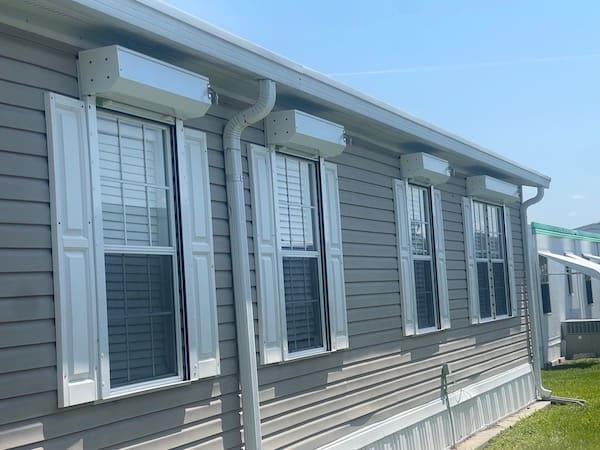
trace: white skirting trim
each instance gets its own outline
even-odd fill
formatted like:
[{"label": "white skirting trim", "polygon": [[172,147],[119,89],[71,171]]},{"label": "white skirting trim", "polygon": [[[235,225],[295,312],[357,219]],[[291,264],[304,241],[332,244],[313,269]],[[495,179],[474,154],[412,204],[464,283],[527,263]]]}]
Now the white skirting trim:
[{"label": "white skirting trim", "polygon": [[321,448],[321,450],[430,450],[451,448],[454,438],[458,443],[475,432],[488,426],[526,406],[536,399],[532,368],[530,364],[524,364],[450,394],[449,397],[451,416],[445,399],[436,400],[357,431]]}]

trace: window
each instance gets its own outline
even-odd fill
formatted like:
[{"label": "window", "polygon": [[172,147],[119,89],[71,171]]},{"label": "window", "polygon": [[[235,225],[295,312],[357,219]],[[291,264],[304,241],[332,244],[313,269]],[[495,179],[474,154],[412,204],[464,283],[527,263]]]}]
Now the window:
[{"label": "window", "polygon": [[287,342],[289,354],[315,349],[324,349],[324,310],[323,306],[321,237],[322,233],[320,224],[316,177],[317,167],[315,162],[280,154],[276,154],[276,178],[278,201],[277,208],[279,236],[279,248],[282,260]]},{"label": "window", "polygon": [[260,316],[259,325],[261,332],[261,359],[264,364],[346,348],[348,342],[341,241],[341,233],[336,166],[319,159],[308,159],[252,145],[250,151],[251,173],[256,250],[257,291]]},{"label": "window", "polygon": [[542,301],[542,309],[544,314],[552,313],[551,312],[550,287],[549,284],[548,259],[543,256],[539,256],[540,278],[541,291]]},{"label": "window", "polygon": [[394,185],[396,206],[399,262],[402,296],[404,334],[409,335],[439,330],[450,326],[442,213],[440,191],[434,188],[411,184],[403,180],[396,180]]},{"label": "window", "polygon": [[514,264],[512,254],[512,242],[509,211],[507,207],[484,202],[465,197],[463,203],[463,211],[465,226],[465,242],[468,266],[467,271],[472,324],[515,315],[517,310],[516,293],[514,282]]},{"label": "window", "polygon": [[572,295],[574,294],[573,273],[571,268],[567,266],[565,269],[566,269],[567,290],[568,295]]},{"label": "window", "polygon": [[46,95],[53,215],[52,219],[58,359],[60,406],[67,406],[219,374],[219,362],[210,201],[206,139],[203,133],[184,129],[179,119],[173,124],[150,121],[110,111],[96,111],[94,98],[84,102],[53,94]]},{"label": "window", "polygon": [[591,304],[594,303],[593,294],[592,280],[591,276],[587,275],[585,275],[585,284],[586,296],[587,304]]}]

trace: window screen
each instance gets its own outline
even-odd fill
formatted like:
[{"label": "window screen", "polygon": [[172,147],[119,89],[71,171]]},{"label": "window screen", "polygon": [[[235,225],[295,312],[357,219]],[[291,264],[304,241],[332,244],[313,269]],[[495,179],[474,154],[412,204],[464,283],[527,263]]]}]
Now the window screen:
[{"label": "window screen", "polygon": [[[543,256],[539,256],[540,279],[542,302],[542,307],[543,313],[547,314],[551,312],[550,287],[549,282],[548,259]],[[567,271],[567,279],[570,275],[568,269]]]}]

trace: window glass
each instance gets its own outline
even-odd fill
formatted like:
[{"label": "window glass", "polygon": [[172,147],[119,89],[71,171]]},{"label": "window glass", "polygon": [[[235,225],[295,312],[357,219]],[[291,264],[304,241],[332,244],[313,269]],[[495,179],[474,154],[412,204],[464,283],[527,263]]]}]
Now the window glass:
[{"label": "window glass", "polygon": [[475,254],[477,263],[477,273],[479,289],[480,318],[493,318],[512,314],[508,285],[507,257],[505,245],[506,239],[504,232],[504,220],[502,207],[477,201],[473,201]]},{"label": "window glass", "polygon": [[173,236],[172,179],[170,175],[170,150],[166,142],[167,130],[162,126],[123,117],[101,114],[98,118],[98,127],[105,262],[110,376],[111,388],[114,388],[178,374],[177,351],[179,337],[177,295],[174,279],[176,271],[176,249]]},{"label": "window glass", "polygon": [[281,154],[276,154],[276,176],[278,203],[278,221],[281,253],[283,264],[283,273],[288,352],[292,353],[324,347],[324,310],[320,245],[321,234],[317,211],[317,178],[315,162]]},{"label": "window glass", "polygon": [[408,184],[408,211],[410,228],[411,250],[413,261],[416,302],[417,324],[419,329],[433,328],[439,326],[438,309],[434,271],[434,265],[432,239],[431,206],[431,199],[429,190],[425,187]]},{"label": "window glass", "polygon": [[586,296],[587,302],[588,304],[592,304],[594,302],[593,295],[592,279],[590,275],[585,275],[585,280]]},{"label": "window glass", "polygon": [[[545,257],[540,255],[538,261],[539,259],[540,274],[540,278],[542,301],[542,307],[543,313],[547,314],[551,312],[550,290],[549,282],[549,278],[548,259]],[[567,268],[567,280],[570,280],[570,270],[571,269]],[[568,292],[571,292],[570,287]]]}]

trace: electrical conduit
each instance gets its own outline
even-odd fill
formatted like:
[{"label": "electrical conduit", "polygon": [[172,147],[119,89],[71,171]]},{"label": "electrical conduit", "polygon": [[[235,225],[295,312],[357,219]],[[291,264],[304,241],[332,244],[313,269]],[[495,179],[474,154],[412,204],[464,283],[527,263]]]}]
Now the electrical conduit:
[{"label": "electrical conduit", "polygon": [[259,80],[259,95],[254,105],[234,115],[225,126],[223,137],[225,156],[226,185],[228,204],[235,310],[243,422],[244,444],[246,450],[261,450],[261,437],[258,382],[250,275],[249,254],[248,250],[241,149],[241,134],[246,127],[261,120],[269,114],[274,106],[276,95],[275,81],[267,80]]}]

